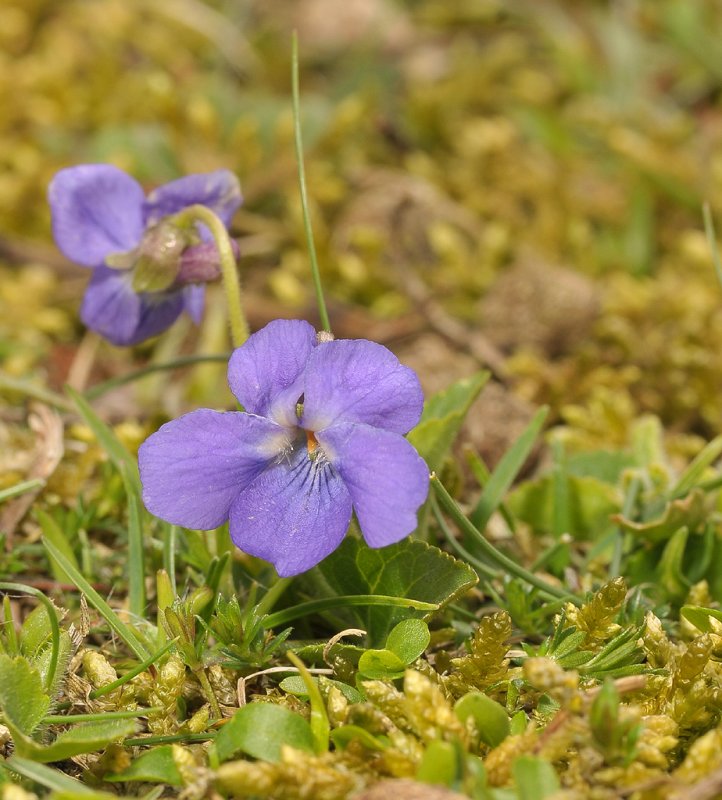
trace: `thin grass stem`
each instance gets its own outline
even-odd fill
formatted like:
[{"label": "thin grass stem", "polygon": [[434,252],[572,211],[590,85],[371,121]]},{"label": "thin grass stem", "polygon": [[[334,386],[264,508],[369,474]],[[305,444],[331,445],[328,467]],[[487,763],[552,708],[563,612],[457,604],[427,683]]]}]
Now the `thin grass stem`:
[{"label": "thin grass stem", "polygon": [[197,364],[212,362],[220,362],[227,363],[231,353],[215,354],[188,356],[178,358],[171,361],[155,364],[151,364],[137,370],[106,380],[91,387],[85,393],[86,400],[94,400],[114,389],[158,372],[171,370]]},{"label": "thin grass stem", "polygon": [[573,594],[562,588],[551,584],[530,572],[493,546],[483,535],[464,515],[437,477],[433,474],[431,484],[442,506],[462,532],[470,538],[490,561],[506,572],[517,577],[538,589],[546,595],[555,598],[565,598],[577,604],[581,604],[581,600]]},{"label": "thin grass stem", "polygon": [[326,332],[331,333],[331,328],[323,292],[313,233],[311,223],[305,175],[300,112],[299,67],[297,31],[294,31],[292,37],[292,90],[295,144],[297,159],[298,177],[304,227],[317,303],[322,327]]}]

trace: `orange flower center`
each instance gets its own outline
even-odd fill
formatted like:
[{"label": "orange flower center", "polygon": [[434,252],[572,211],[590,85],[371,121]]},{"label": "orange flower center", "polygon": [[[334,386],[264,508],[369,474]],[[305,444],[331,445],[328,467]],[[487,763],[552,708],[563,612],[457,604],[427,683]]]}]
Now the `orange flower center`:
[{"label": "orange flower center", "polygon": [[313,456],[313,455],[319,446],[319,444],[313,432],[306,430],[307,443],[307,447],[309,456]]}]

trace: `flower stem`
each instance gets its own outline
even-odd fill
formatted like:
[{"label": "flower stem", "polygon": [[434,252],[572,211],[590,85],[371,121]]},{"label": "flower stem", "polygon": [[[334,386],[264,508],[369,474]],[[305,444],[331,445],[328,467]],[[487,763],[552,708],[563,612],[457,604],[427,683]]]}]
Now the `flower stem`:
[{"label": "flower stem", "polygon": [[203,224],[210,230],[218,250],[225,294],[228,307],[232,342],[235,349],[245,342],[249,335],[250,330],[242,307],[241,290],[236,260],[228,233],[224,224],[208,207],[199,204],[188,207],[179,213],[177,218],[180,224],[187,222],[195,222]]},{"label": "flower stem", "polygon": [[304,226],[318,308],[322,327],[326,332],[331,333],[330,323],[324,298],[310,217],[305,177],[300,112],[298,41],[297,34],[295,30],[292,35],[292,86],[293,108],[295,143],[297,159],[299,186]]}]

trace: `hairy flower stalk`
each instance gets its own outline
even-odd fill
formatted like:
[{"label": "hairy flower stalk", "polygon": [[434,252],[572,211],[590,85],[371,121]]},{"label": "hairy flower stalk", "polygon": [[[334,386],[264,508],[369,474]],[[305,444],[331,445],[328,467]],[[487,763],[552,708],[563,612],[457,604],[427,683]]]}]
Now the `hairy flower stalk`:
[{"label": "hairy flower stalk", "polygon": [[145,504],[151,512],[172,523],[191,528],[212,529],[229,519],[232,541],[245,552],[272,562],[281,576],[291,576],[310,569],[341,544],[354,511],[366,542],[376,548],[397,542],[416,528],[416,512],[427,496],[429,478],[427,466],[403,436],[418,422],[424,400],[415,372],[402,365],[385,347],[366,340],[319,340],[312,326],[303,321],[276,320],[255,334],[231,355],[228,372],[230,388],[247,412],[217,412],[202,408],[164,425],[140,447],[139,462]]},{"label": "hairy flower stalk", "polygon": [[[235,264],[237,253],[227,234],[227,226],[242,200],[237,178],[226,170],[187,176],[160,187],[146,196],[138,183],[120,169],[108,164],[91,164],[62,169],[48,187],[54,236],[59,249],[71,260],[94,271],[81,307],[81,318],[86,325],[116,345],[134,345],[167,329],[185,310],[199,323],[204,303],[204,284],[223,275],[227,294],[238,295]],[[240,303],[231,305],[231,316],[234,321],[234,344],[243,341],[243,322],[238,323]],[[228,288],[231,270],[235,287]]]}]

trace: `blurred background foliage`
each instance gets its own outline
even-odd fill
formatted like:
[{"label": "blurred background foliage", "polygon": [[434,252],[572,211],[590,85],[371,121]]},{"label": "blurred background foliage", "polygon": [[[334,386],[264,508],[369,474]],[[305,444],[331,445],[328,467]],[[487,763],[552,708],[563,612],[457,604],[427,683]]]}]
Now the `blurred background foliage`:
[{"label": "blurred background foliage", "polygon": [[[211,291],[205,320],[199,332],[183,321],[169,335],[132,353],[83,341],[77,310],[87,273],[65,262],[53,246],[45,190],[56,169],[80,162],[111,161],[150,187],[181,175],[226,167],[238,172],[246,200],[234,223],[251,321],[255,328],[274,316],[315,316],[297,191],[290,96],[290,32],[299,30],[304,137],[314,226],[337,335],[374,337],[395,349],[433,390],[489,361],[503,380],[477,415],[476,445],[492,460],[509,442],[497,430],[528,419],[528,408],[551,402],[554,420],[569,425],[571,446],[614,446],[627,442],[633,420],[643,411],[658,415],[679,449],[689,452],[720,429],[719,385],[722,372],[722,298],[702,229],[702,202],[722,218],[722,61],[719,57],[722,3],[681,0],[344,0],[4,0],[0,9],[0,346],[5,372],[58,390],[66,380],[94,383],[151,360],[228,350],[222,296]],[[161,416],[204,400],[219,404],[224,366],[206,365],[171,377],[154,377],[119,395],[124,416],[155,406],[162,385]]]}]

